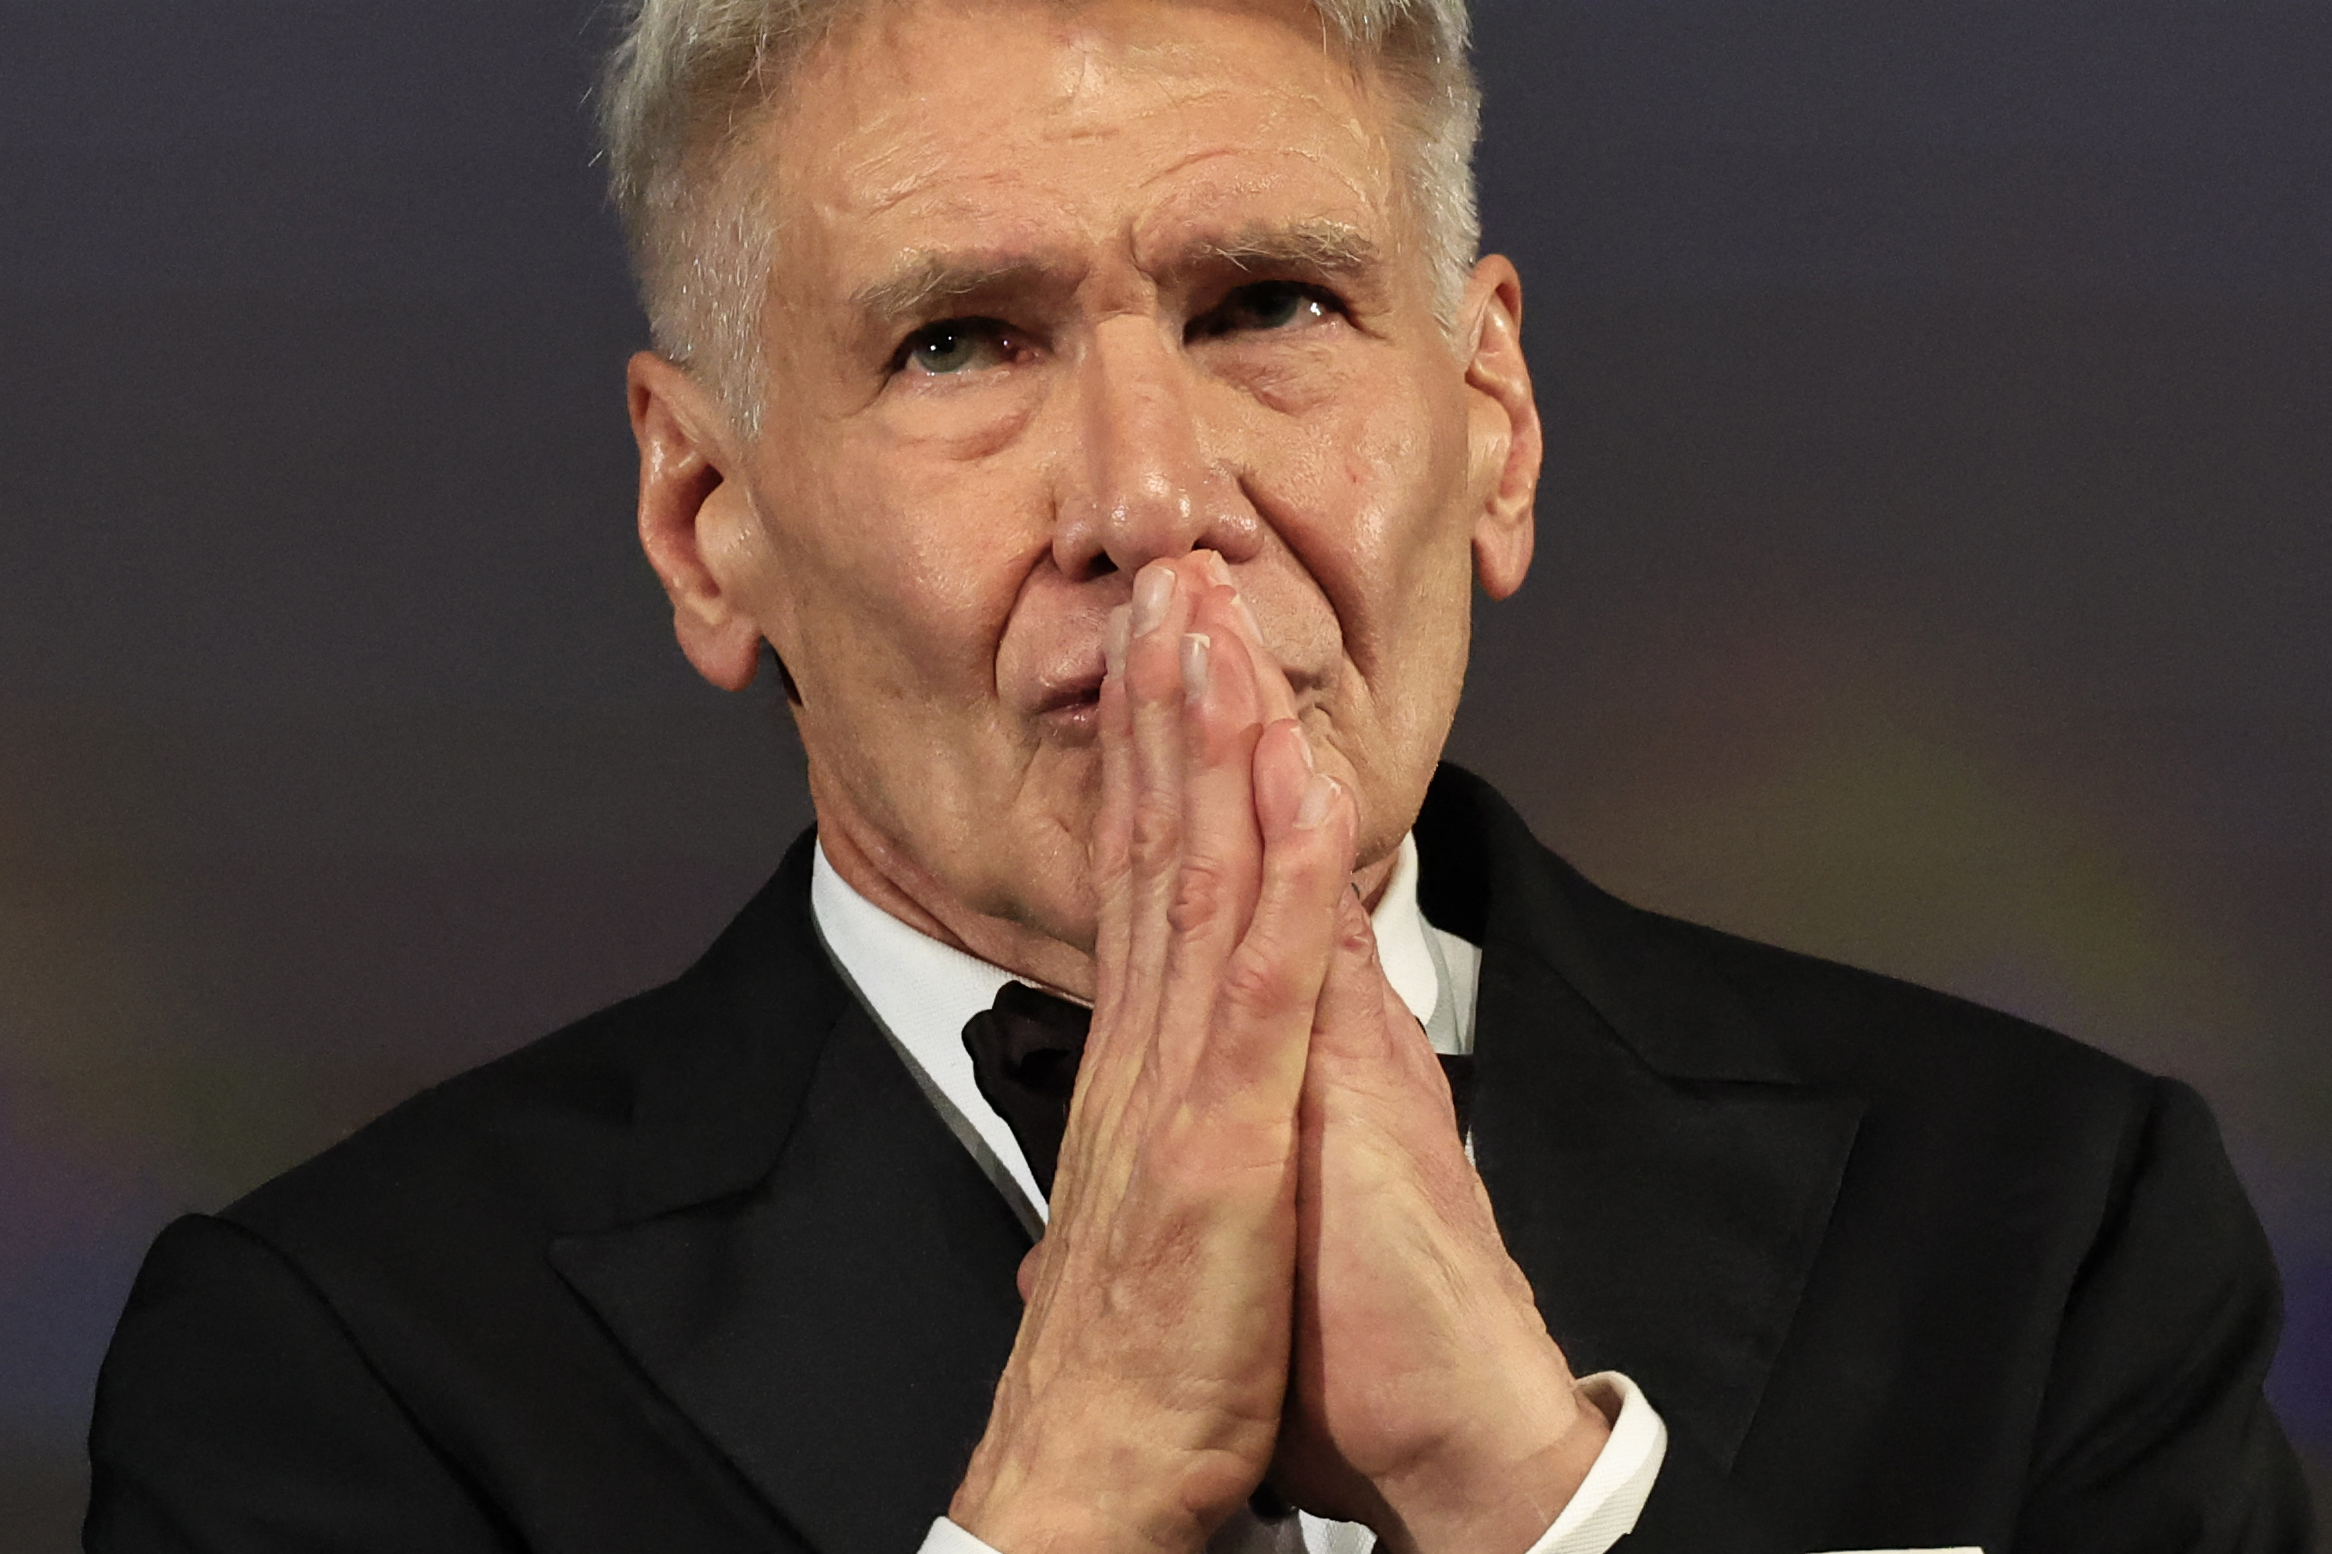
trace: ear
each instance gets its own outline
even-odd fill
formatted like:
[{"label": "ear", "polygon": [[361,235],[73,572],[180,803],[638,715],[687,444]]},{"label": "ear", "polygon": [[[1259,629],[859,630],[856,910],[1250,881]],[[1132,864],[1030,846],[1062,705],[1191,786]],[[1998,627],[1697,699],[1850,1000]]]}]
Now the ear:
[{"label": "ear", "polygon": [[1504,599],[1519,589],[1528,571],[1535,545],[1535,492],[1543,454],[1543,435],[1521,339],[1522,303],[1520,278],[1511,262],[1500,254],[1482,258],[1469,279],[1461,312],[1470,353],[1465,376],[1470,395],[1469,432],[1473,489],[1483,493],[1475,522],[1473,548],[1480,585],[1494,599]]},{"label": "ear", "polygon": [[752,682],[763,634],[745,595],[757,526],[742,480],[732,480],[736,459],[727,415],[714,397],[681,366],[648,351],[633,355],[627,369],[629,412],[640,460],[638,523],[641,544],[673,605],[676,637],[686,657],[705,679],[724,690],[740,690]]}]

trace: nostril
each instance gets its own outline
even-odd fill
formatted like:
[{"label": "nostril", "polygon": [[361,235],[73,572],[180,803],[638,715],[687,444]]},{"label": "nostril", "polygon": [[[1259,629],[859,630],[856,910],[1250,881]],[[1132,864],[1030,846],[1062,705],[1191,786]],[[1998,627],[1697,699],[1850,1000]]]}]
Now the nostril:
[{"label": "nostril", "polygon": [[1088,581],[1110,575],[1119,570],[1113,558],[1105,551],[1097,551],[1087,566],[1084,580]]}]

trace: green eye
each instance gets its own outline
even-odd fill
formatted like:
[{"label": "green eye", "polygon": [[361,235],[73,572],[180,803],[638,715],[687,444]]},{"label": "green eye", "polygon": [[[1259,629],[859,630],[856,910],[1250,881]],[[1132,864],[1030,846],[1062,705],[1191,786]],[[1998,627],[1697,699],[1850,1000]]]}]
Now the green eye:
[{"label": "green eye", "polygon": [[1323,321],[1342,312],[1335,300],[1315,287],[1292,282],[1268,281],[1238,287],[1208,317],[1194,322],[1192,333],[1197,338],[1241,332],[1271,332]]},{"label": "green eye", "polygon": [[987,319],[957,319],[926,326],[910,337],[902,353],[902,364],[911,364],[932,375],[953,375],[1000,364],[1009,359],[1013,348],[1001,322]]},{"label": "green eye", "polygon": [[1296,321],[1299,315],[1317,316],[1324,311],[1316,299],[1291,286],[1256,287],[1246,300],[1245,312],[1251,327],[1266,329],[1280,328]]}]

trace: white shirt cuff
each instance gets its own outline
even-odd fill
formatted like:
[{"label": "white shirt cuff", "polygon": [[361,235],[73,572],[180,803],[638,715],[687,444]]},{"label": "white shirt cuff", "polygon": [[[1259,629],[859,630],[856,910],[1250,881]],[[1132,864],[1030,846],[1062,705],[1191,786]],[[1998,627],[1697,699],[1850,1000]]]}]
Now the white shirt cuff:
[{"label": "white shirt cuff", "polygon": [[920,1547],[919,1554],[998,1554],[991,1547],[947,1518],[943,1516],[933,1522]]},{"label": "white shirt cuff", "polygon": [[1637,1385],[1622,1373],[1608,1371],[1582,1378],[1579,1385],[1611,1421],[1611,1433],[1571,1501],[1527,1554],[1603,1554],[1635,1527],[1664,1459],[1668,1440],[1665,1425]]},{"label": "white shirt cuff", "polygon": [[[1604,1372],[1581,1379],[1579,1386],[1611,1422],[1611,1433],[1570,1502],[1527,1554],[1606,1554],[1620,1538],[1634,1529],[1665,1457],[1668,1436],[1663,1421],[1633,1381],[1619,1372]],[[919,1554],[999,1554],[979,1539],[944,1517],[933,1522]],[[1341,1525],[1322,1523],[1322,1531]]]}]

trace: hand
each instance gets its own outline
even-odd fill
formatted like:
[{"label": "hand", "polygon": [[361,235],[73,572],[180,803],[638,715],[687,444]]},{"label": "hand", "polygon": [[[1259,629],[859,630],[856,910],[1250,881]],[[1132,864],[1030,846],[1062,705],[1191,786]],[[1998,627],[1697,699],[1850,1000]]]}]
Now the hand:
[{"label": "hand", "polygon": [[985,1432],[950,1509],[951,1519],[1006,1554],[1062,1549],[1193,1549],[1254,1490],[1271,1458],[1288,1381],[1297,1226],[1297,1116],[1315,1010],[1333,955],[1338,896],[1349,891],[1355,816],[1345,791],[1313,770],[1304,736],[1293,720],[1266,721],[1265,661],[1248,647],[1218,558],[1205,553],[1142,570],[1130,614],[1112,618],[1111,663],[1099,704],[1104,798],[1095,843],[1099,911],[1095,1016],[1063,1145],[1048,1232],[1022,1273],[1028,1305]]},{"label": "hand", "polygon": [[1461,1145],[1447,1084],[1425,1034],[1384,977],[1366,911],[1349,889],[1339,901],[1337,947],[1317,1011],[1302,1099],[1297,1319],[1291,1389],[1273,1481],[1283,1494],[1316,1513],[1369,1524],[1390,1554],[1462,1549],[1470,1554],[1520,1554],[1542,1536],[1578,1488],[1609,1434],[1609,1420],[1578,1392],[1566,1361],[1545,1328],[1526,1278],[1504,1248],[1485,1189]]}]

